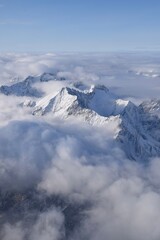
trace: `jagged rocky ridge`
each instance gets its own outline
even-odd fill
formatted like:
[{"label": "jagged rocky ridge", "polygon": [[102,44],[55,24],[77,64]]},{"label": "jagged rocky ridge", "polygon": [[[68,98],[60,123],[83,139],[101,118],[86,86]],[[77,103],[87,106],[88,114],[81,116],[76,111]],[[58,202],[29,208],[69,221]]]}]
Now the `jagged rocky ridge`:
[{"label": "jagged rocky ridge", "polygon": [[[151,111],[153,105],[153,101],[141,104],[139,107],[129,101],[121,99],[112,93],[104,86],[99,85],[97,86],[93,86],[89,89],[86,89],[79,84],[71,87],[62,88],[58,94],[52,96],[52,95],[47,96],[36,103],[32,113],[35,115],[42,115],[51,114],[65,119],[71,117],[77,117],[97,126],[108,124],[114,122],[117,126],[118,131],[114,134],[116,139],[129,158],[134,160],[141,161],[145,160],[151,157],[160,156],[160,119],[156,115],[157,111]],[[159,105],[154,102],[154,106],[156,105],[159,110]]]},{"label": "jagged rocky ridge", "polygon": [[62,88],[58,94],[52,96],[52,95],[47,96],[39,101],[36,105],[34,111],[33,109],[33,114],[44,115],[51,112],[56,115],[61,115],[65,117],[72,115],[81,115],[79,114],[85,115],[84,110],[86,110],[87,114],[91,113],[92,114],[96,114],[100,117],[107,118],[105,117],[116,116],[121,113],[128,103],[127,101],[120,99],[109,91],[105,86],[101,85],[96,85],[98,86],[93,86],[88,90],[83,91],[72,87],[68,87]]},{"label": "jagged rocky ridge", "polygon": [[[98,85],[90,88],[81,83],[75,83],[63,88],[56,94],[51,94],[42,98],[38,101],[36,101],[31,98],[23,103],[21,106],[26,107],[31,107],[33,115],[38,115],[44,117],[48,115],[63,118],[61,119],[75,118],[97,126],[108,127],[112,122],[117,126],[115,134],[115,140],[121,147],[130,159],[138,161],[146,161],[149,157],[160,156],[160,121],[159,117],[160,101],[156,100],[147,101],[137,106],[131,102],[120,98],[109,91],[109,89],[104,86]],[[73,233],[76,227],[81,225],[81,222],[85,217],[86,212],[90,207],[92,203],[78,204],[73,203],[59,196],[49,196],[38,192],[34,189],[23,192],[0,192],[0,226],[4,223],[12,223],[20,221],[30,230],[31,225],[36,221],[37,213],[41,213],[52,210],[54,207],[58,208],[63,212],[65,220],[64,239],[69,239],[71,233]],[[35,97],[40,96],[32,86],[36,81],[49,81],[54,79],[47,76],[46,80],[44,74],[42,80],[30,77],[22,82],[13,85],[6,91],[5,95],[13,94],[19,96],[28,96]]]},{"label": "jagged rocky ridge", "polygon": [[62,81],[66,79],[62,77],[60,77],[56,74],[48,73],[43,73],[42,75],[38,76],[29,76],[24,80],[23,81],[12,84],[11,86],[3,85],[0,88],[0,93],[2,93],[6,95],[26,96],[35,97],[41,97],[43,96],[43,92],[37,90],[33,85],[34,84],[38,82],[42,82],[55,81]]},{"label": "jagged rocky ridge", "polygon": [[[59,92],[42,97],[42,93],[32,86],[37,82],[45,82],[55,80],[65,80],[65,78],[59,78],[57,74],[44,73],[42,75],[35,77],[30,76],[23,81],[14,84],[10,86],[0,86],[0,92],[8,95],[13,94],[19,96],[25,96],[34,97],[34,99],[31,98],[22,103],[21,106],[26,107],[31,107],[33,115],[43,116],[48,115],[55,117],[59,117],[63,119],[74,118],[84,121],[97,126],[103,126],[111,124],[115,124],[115,139],[130,159],[139,161],[143,161],[151,157],[160,156],[160,118],[159,120],[160,112],[160,100],[153,100],[145,102],[137,106],[131,102],[120,98],[111,92],[105,86],[101,85],[92,86],[90,87],[80,82],[69,83],[67,87],[63,87]],[[35,97],[41,97],[40,101],[35,101]]]}]

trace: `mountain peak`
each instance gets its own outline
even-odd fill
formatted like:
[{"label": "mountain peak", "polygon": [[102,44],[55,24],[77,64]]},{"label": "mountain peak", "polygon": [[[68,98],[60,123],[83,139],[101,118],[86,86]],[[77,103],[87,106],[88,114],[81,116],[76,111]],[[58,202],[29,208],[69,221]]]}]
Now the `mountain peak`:
[{"label": "mountain peak", "polygon": [[92,85],[90,89],[90,92],[94,92],[95,93],[97,91],[103,91],[107,93],[108,91],[109,93],[109,89],[104,85],[96,84],[98,85]]},{"label": "mountain peak", "polygon": [[50,73],[46,73],[46,72],[38,76],[29,76],[25,79],[23,81],[17,82],[9,86],[5,85],[2,85],[0,88],[0,92],[6,95],[26,96],[35,97],[42,97],[43,93],[39,91],[35,88],[32,85],[37,82],[41,82],[56,81],[61,81],[66,79],[62,77],[60,77],[56,74]]},{"label": "mountain peak", "polygon": [[[90,112],[94,112],[101,116],[106,117],[115,116],[121,113],[128,103],[129,102],[122,99],[120,99],[112,93],[103,85],[93,85],[89,90],[85,90],[83,91],[77,88],[68,86],[61,89],[56,96],[54,95],[50,95],[46,97],[39,102],[37,102],[36,109],[36,111],[34,111],[34,114],[38,112],[48,113],[50,112],[45,110],[48,105],[50,105],[50,111],[54,114],[58,114],[58,110],[56,110],[60,108],[58,106],[62,105],[62,103],[69,107],[68,109],[61,107],[64,111],[63,113],[67,116],[67,115],[78,114],[80,110],[85,109],[89,110]],[[52,106],[51,108],[51,104],[52,102]]]}]

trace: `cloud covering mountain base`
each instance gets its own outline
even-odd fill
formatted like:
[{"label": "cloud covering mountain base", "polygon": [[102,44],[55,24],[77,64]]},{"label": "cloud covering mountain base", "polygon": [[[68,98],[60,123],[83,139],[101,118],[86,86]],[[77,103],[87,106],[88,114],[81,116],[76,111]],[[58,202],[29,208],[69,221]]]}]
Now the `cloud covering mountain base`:
[{"label": "cloud covering mountain base", "polygon": [[[144,166],[136,162],[126,159],[122,151],[115,146],[111,145],[110,136],[98,129],[84,126],[56,125],[52,125],[36,122],[22,122],[13,122],[0,130],[1,174],[0,173],[1,201],[1,229],[2,239],[67,239],[86,239],[138,239],[158,239],[160,235],[159,226],[160,197],[159,188],[160,175],[159,170],[160,159],[153,159]],[[74,216],[78,216],[77,223],[73,230],[68,233],[69,230],[65,228],[68,221],[74,225]],[[33,196],[34,194],[39,196],[39,203]],[[78,206],[73,215],[72,212],[76,205]],[[26,196],[32,191],[32,197]],[[8,201],[8,204],[4,205],[3,201]],[[34,201],[38,206],[34,208]],[[18,217],[13,220],[12,215]],[[68,215],[64,212],[69,209]],[[59,204],[57,204],[57,198],[59,198]],[[28,224],[32,222],[32,227]],[[7,193],[11,192],[12,196]]]},{"label": "cloud covering mountain base", "polygon": [[[52,116],[52,112],[43,116],[32,115],[32,108],[22,107],[22,103],[26,101],[37,101],[34,97],[16,96],[7,96],[0,94],[1,117],[0,126],[0,239],[5,240],[80,240],[85,239],[100,240],[160,240],[160,219],[160,157],[148,158],[143,161],[136,161],[127,158],[126,154],[115,139],[119,127],[119,122],[113,121],[98,125],[79,119],[77,115],[72,118],[65,119]],[[1,56],[0,66],[2,70],[1,83],[10,84],[9,80],[14,71],[23,78],[27,77],[26,74],[41,74],[45,71],[58,71],[58,76],[65,77],[67,81],[35,83],[37,89],[44,90],[44,94],[51,94],[56,95],[59,90],[69,84],[86,79],[85,85],[99,83],[108,85],[126,101],[133,99],[135,103],[147,98],[147,92],[151,85],[149,95],[153,95],[154,89],[153,76],[142,76],[142,82],[147,82],[143,97],[134,91],[135,86],[139,80],[137,80],[137,71],[145,72],[149,63],[157,73],[157,62],[146,63],[146,57],[141,67],[138,71],[131,56],[130,63],[126,61],[129,57],[123,54],[121,58],[113,54],[111,59],[104,55],[91,57],[87,55],[79,56],[71,54],[69,59],[67,55],[47,55],[43,56],[31,55],[18,56],[14,55]],[[135,79],[133,90],[129,87],[128,92],[134,95],[127,97],[125,90],[128,84],[127,76],[131,79]],[[119,84],[119,89],[115,88],[118,76],[122,78],[122,71],[124,78]],[[159,130],[158,125],[154,125],[154,136]],[[23,68],[28,60],[28,67],[25,72]],[[160,78],[155,77],[157,86]],[[136,56],[137,61],[141,62],[140,57]],[[144,109],[148,109],[153,113],[147,105]],[[96,113],[90,115],[94,118]],[[95,105],[91,107],[95,110]]]}]

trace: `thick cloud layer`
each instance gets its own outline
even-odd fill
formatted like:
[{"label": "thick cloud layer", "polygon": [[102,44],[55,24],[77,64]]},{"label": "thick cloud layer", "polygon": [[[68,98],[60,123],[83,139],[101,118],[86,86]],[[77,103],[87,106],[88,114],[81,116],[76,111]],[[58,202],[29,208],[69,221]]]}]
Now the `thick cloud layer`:
[{"label": "thick cloud layer", "polygon": [[[22,189],[36,183],[40,180],[42,172],[49,166],[51,165],[52,161],[58,161],[61,165],[61,158],[65,160],[67,165],[67,161],[71,157],[79,162],[80,159],[86,163],[97,164],[103,163],[110,156],[111,152],[116,152],[116,147],[112,140],[113,136],[109,130],[101,131],[103,130],[87,126],[80,125],[73,123],[72,124],[56,123],[53,125],[42,122],[33,121],[13,121],[0,129],[0,148],[1,170],[0,178],[1,178],[0,184],[1,188],[8,189],[16,188],[17,190]],[[28,179],[28,174],[31,177]]]},{"label": "thick cloud layer", "polygon": [[[21,108],[20,104],[25,98],[6,96],[0,95],[0,105],[1,109],[0,118],[0,191],[1,196],[0,215],[0,239],[5,240],[57,240],[61,239],[78,240],[86,239],[99,240],[160,240],[159,224],[160,220],[160,159],[151,159],[143,164],[128,159],[115,141],[115,125],[97,127],[75,120],[64,121],[47,116],[43,118],[31,116],[30,109]],[[159,57],[154,55],[141,57],[136,55],[132,56],[125,54],[104,55],[72,54],[27,54],[21,55],[9,54],[0,56],[1,83],[8,82],[16,76],[23,78],[31,74],[40,74],[46,71],[59,71],[60,76],[64,76],[69,80],[87,81],[85,83],[104,83],[109,86],[115,91],[128,97],[133,97],[135,101],[145,98],[158,96],[158,90],[160,85],[158,65]],[[46,88],[46,92],[55,91],[64,84],[57,82],[55,86],[53,83],[42,84],[39,88]],[[9,208],[5,211],[6,201],[9,201]],[[28,207],[32,199],[34,208]],[[34,193],[37,200],[34,206]],[[140,90],[136,91],[137,83]],[[15,203],[15,209],[10,208]],[[143,97],[141,94],[143,88]]]},{"label": "thick cloud layer", "polygon": [[[160,175],[158,170],[160,159],[152,159],[147,165],[143,166],[138,163],[126,159],[121,151],[116,145],[112,145],[111,136],[99,129],[88,126],[68,125],[63,125],[57,124],[51,125],[40,122],[22,122],[13,122],[6,126],[0,129],[0,143],[1,163],[0,186],[1,190],[6,191],[24,191],[31,188],[37,189],[40,195],[42,190],[47,196],[58,195],[72,203],[82,205],[88,201],[90,207],[85,210],[86,212],[83,221],[76,228],[69,238],[78,240],[83,239],[106,239],[113,240],[123,239],[125,240],[148,239],[158,240],[160,236],[159,224],[160,200],[159,183]],[[63,210],[50,210],[41,214],[37,212],[37,219],[30,230],[24,225],[23,220],[15,224],[5,223],[2,229],[2,239],[24,239],[29,234],[27,239],[65,239],[65,232]]]},{"label": "thick cloud layer", "polygon": [[55,240],[62,239],[63,236],[64,238],[64,232],[63,223],[64,219],[62,214],[57,210],[53,209],[48,212],[42,213],[39,215],[37,220],[33,226],[28,229],[29,228],[24,228],[23,223],[24,222],[19,222],[14,225],[6,224],[4,225],[2,230],[1,233],[1,238],[5,240],[18,240],[27,239],[31,240],[34,239],[45,240],[43,239],[50,240]]},{"label": "thick cloud layer", "polygon": [[159,67],[160,58],[158,54],[154,53],[125,53],[87,54],[66,54],[68,53],[58,54],[49,53],[47,54],[17,54],[12,53],[8,54],[0,54],[0,83],[5,84],[11,81],[15,81],[24,79],[29,75],[38,75],[44,72],[49,72],[53,73],[58,70],[58,76],[63,76],[70,80],[82,81],[92,83],[94,82],[103,83],[109,87],[112,87],[119,94],[129,96],[134,98],[148,98],[159,97],[160,77],[159,79],[160,74]]}]

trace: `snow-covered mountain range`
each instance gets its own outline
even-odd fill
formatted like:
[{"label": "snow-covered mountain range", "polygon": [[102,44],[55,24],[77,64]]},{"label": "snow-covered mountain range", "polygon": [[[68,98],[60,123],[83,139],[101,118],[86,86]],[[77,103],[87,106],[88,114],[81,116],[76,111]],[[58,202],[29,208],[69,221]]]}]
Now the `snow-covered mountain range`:
[{"label": "snow-covered mountain range", "polygon": [[[1,86],[0,91],[7,95],[14,94],[12,95],[34,97],[34,100],[30,99],[23,102],[20,106],[27,107],[31,107],[32,114],[36,116],[45,116],[49,115],[54,117],[58,117],[62,119],[74,118],[81,120],[99,127],[109,128],[111,124],[115,126],[114,140],[116,140],[129,158],[135,160],[140,161],[148,159],[149,157],[160,156],[160,121],[159,117],[160,101],[152,100],[153,101],[144,102],[138,106],[128,100],[120,98],[113,93],[106,87],[103,85],[96,85],[88,86],[80,82],[68,83],[66,87],[63,87],[58,91],[42,97],[39,91],[32,86],[35,82],[45,82],[55,80],[61,81],[66,79],[64,78],[57,78],[55,74],[45,73],[37,77],[27,77],[24,81],[8,86]],[[35,101],[35,97],[41,97],[40,100]]]},{"label": "snow-covered mountain range", "polygon": [[0,88],[0,92],[6,95],[26,96],[35,97],[42,97],[43,95],[43,93],[37,90],[33,85],[38,82],[58,81],[62,81],[66,79],[62,77],[60,77],[56,74],[48,73],[43,73],[42,75],[36,76],[29,76],[24,80],[13,84],[9,86],[5,85],[2,85]]},{"label": "snow-covered mountain range", "polygon": [[112,93],[104,86],[96,85],[98,86],[93,86],[88,90],[81,90],[77,88],[73,87],[69,87],[63,88],[57,94],[53,96],[51,95],[47,96],[36,103],[32,113],[35,115],[41,115],[52,114],[55,116],[59,116],[62,118],[77,117],[82,119],[92,124],[97,126],[109,124],[113,121],[117,128],[115,133],[115,137],[121,145],[127,155],[130,159],[139,160],[143,160],[160,154],[160,144],[159,140],[160,126],[160,119],[156,115],[156,111],[151,111],[153,103],[152,101],[149,103],[144,103],[138,106],[129,101],[121,99]]}]

